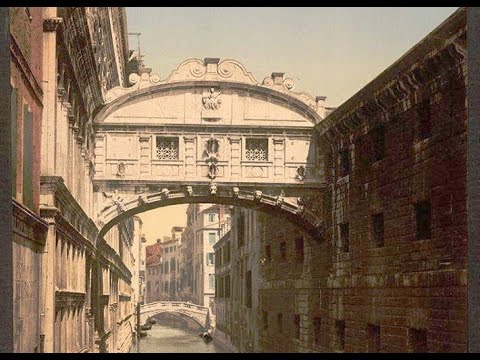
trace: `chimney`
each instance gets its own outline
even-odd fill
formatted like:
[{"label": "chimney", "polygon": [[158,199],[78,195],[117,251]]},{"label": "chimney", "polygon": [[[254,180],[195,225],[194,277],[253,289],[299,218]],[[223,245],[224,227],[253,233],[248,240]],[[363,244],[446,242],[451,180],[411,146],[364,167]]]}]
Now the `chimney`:
[{"label": "chimney", "polygon": [[274,85],[282,85],[283,83],[283,79],[284,73],[280,72],[273,72],[271,75],[272,80],[273,78]]},{"label": "chimney", "polygon": [[217,70],[218,64],[220,60],[219,58],[204,58],[204,63],[206,64],[207,72],[208,73],[217,73]]},{"label": "chimney", "polygon": [[317,109],[316,107],[317,113],[323,118],[321,119],[325,118],[326,114],[325,109],[325,104],[326,96],[317,96],[316,99],[316,103]]}]

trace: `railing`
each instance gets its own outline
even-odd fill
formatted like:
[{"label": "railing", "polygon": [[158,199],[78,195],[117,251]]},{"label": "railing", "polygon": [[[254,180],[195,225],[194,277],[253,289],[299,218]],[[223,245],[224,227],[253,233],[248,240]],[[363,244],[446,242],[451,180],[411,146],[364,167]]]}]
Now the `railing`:
[{"label": "railing", "polygon": [[159,301],[157,302],[149,303],[141,306],[141,313],[144,313],[150,310],[158,308],[165,308],[169,307],[176,308],[185,308],[190,309],[197,312],[201,312],[206,314],[209,310],[209,309],[210,308],[191,303],[174,301]]}]

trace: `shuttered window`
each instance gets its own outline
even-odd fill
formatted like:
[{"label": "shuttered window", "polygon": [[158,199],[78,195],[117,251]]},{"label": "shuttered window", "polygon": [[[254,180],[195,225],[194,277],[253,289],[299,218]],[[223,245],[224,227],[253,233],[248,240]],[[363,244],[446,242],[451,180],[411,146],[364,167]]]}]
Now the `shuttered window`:
[{"label": "shuttered window", "polygon": [[33,115],[28,109],[28,105],[24,105],[24,119],[23,148],[23,203],[27,208],[33,209],[33,140]]},{"label": "shuttered window", "polygon": [[11,90],[11,155],[12,177],[12,196],[15,197],[16,195],[16,190],[17,168],[17,108],[18,90],[12,87]]}]

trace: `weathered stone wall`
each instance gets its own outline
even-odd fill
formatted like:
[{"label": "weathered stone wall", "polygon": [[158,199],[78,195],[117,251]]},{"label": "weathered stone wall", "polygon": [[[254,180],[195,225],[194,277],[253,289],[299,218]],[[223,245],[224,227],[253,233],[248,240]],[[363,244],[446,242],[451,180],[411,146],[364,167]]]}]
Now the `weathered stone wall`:
[{"label": "weathered stone wall", "polygon": [[313,341],[313,319],[321,313],[321,307],[322,284],[325,280],[328,268],[326,265],[328,260],[325,243],[320,242],[303,233],[301,229],[290,223],[279,223],[276,217],[257,213],[263,223],[264,235],[259,236],[261,247],[259,299],[258,316],[259,346],[258,351],[267,352],[308,352],[318,350]]},{"label": "weathered stone wall", "polygon": [[[467,316],[466,279],[467,249],[466,207],[466,104],[464,51],[465,39],[465,14],[459,11],[407,54],[328,117],[319,128],[320,140],[328,150],[332,166],[329,176],[331,205],[327,240],[331,243],[331,273],[323,290],[321,322],[321,350],[355,352],[375,351],[390,352],[461,352],[466,351],[467,337],[466,330]],[[376,242],[374,219],[375,214],[383,214],[383,228],[377,232],[383,234],[383,241]],[[346,170],[341,158],[345,150],[350,164]],[[348,224],[348,241],[341,235],[344,224]],[[441,47],[437,41],[438,37],[448,39]],[[423,203],[426,210],[421,211],[418,205]],[[344,335],[340,328],[344,321]]]},{"label": "weathered stone wall", "polygon": [[41,291],[41,270],[42,262],[41,255],[44,249],[45,235],[48,229],[47,225],[39,217],[40,169],[39,165],[43,98],[42,85],[42,46],[43,8],[10,7],[10,77],[11,93],[3,96],[11,96],[12,148],[12,178],[13,234],[13,300],[14,352],[41,352]]}]

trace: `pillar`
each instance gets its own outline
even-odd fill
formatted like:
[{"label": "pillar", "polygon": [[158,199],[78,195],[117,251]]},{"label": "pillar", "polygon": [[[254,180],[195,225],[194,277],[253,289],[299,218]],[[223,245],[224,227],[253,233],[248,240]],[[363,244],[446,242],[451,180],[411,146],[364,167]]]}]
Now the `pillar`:
[{"label": "pillar", "polygon": [[59,210],[53,207],[49,208],[40,208],[41,217],[45,219],[49,227],[43,254],[42,257],[42,269],[41,298],[41,302],[40,306],[41,310],[41,334],[45,336],[44,343],[44,351],[51,354],[54,350],[55,320],[55,275],[56,271],[55,267],[56,261],[56,226],[55,217]]}]

